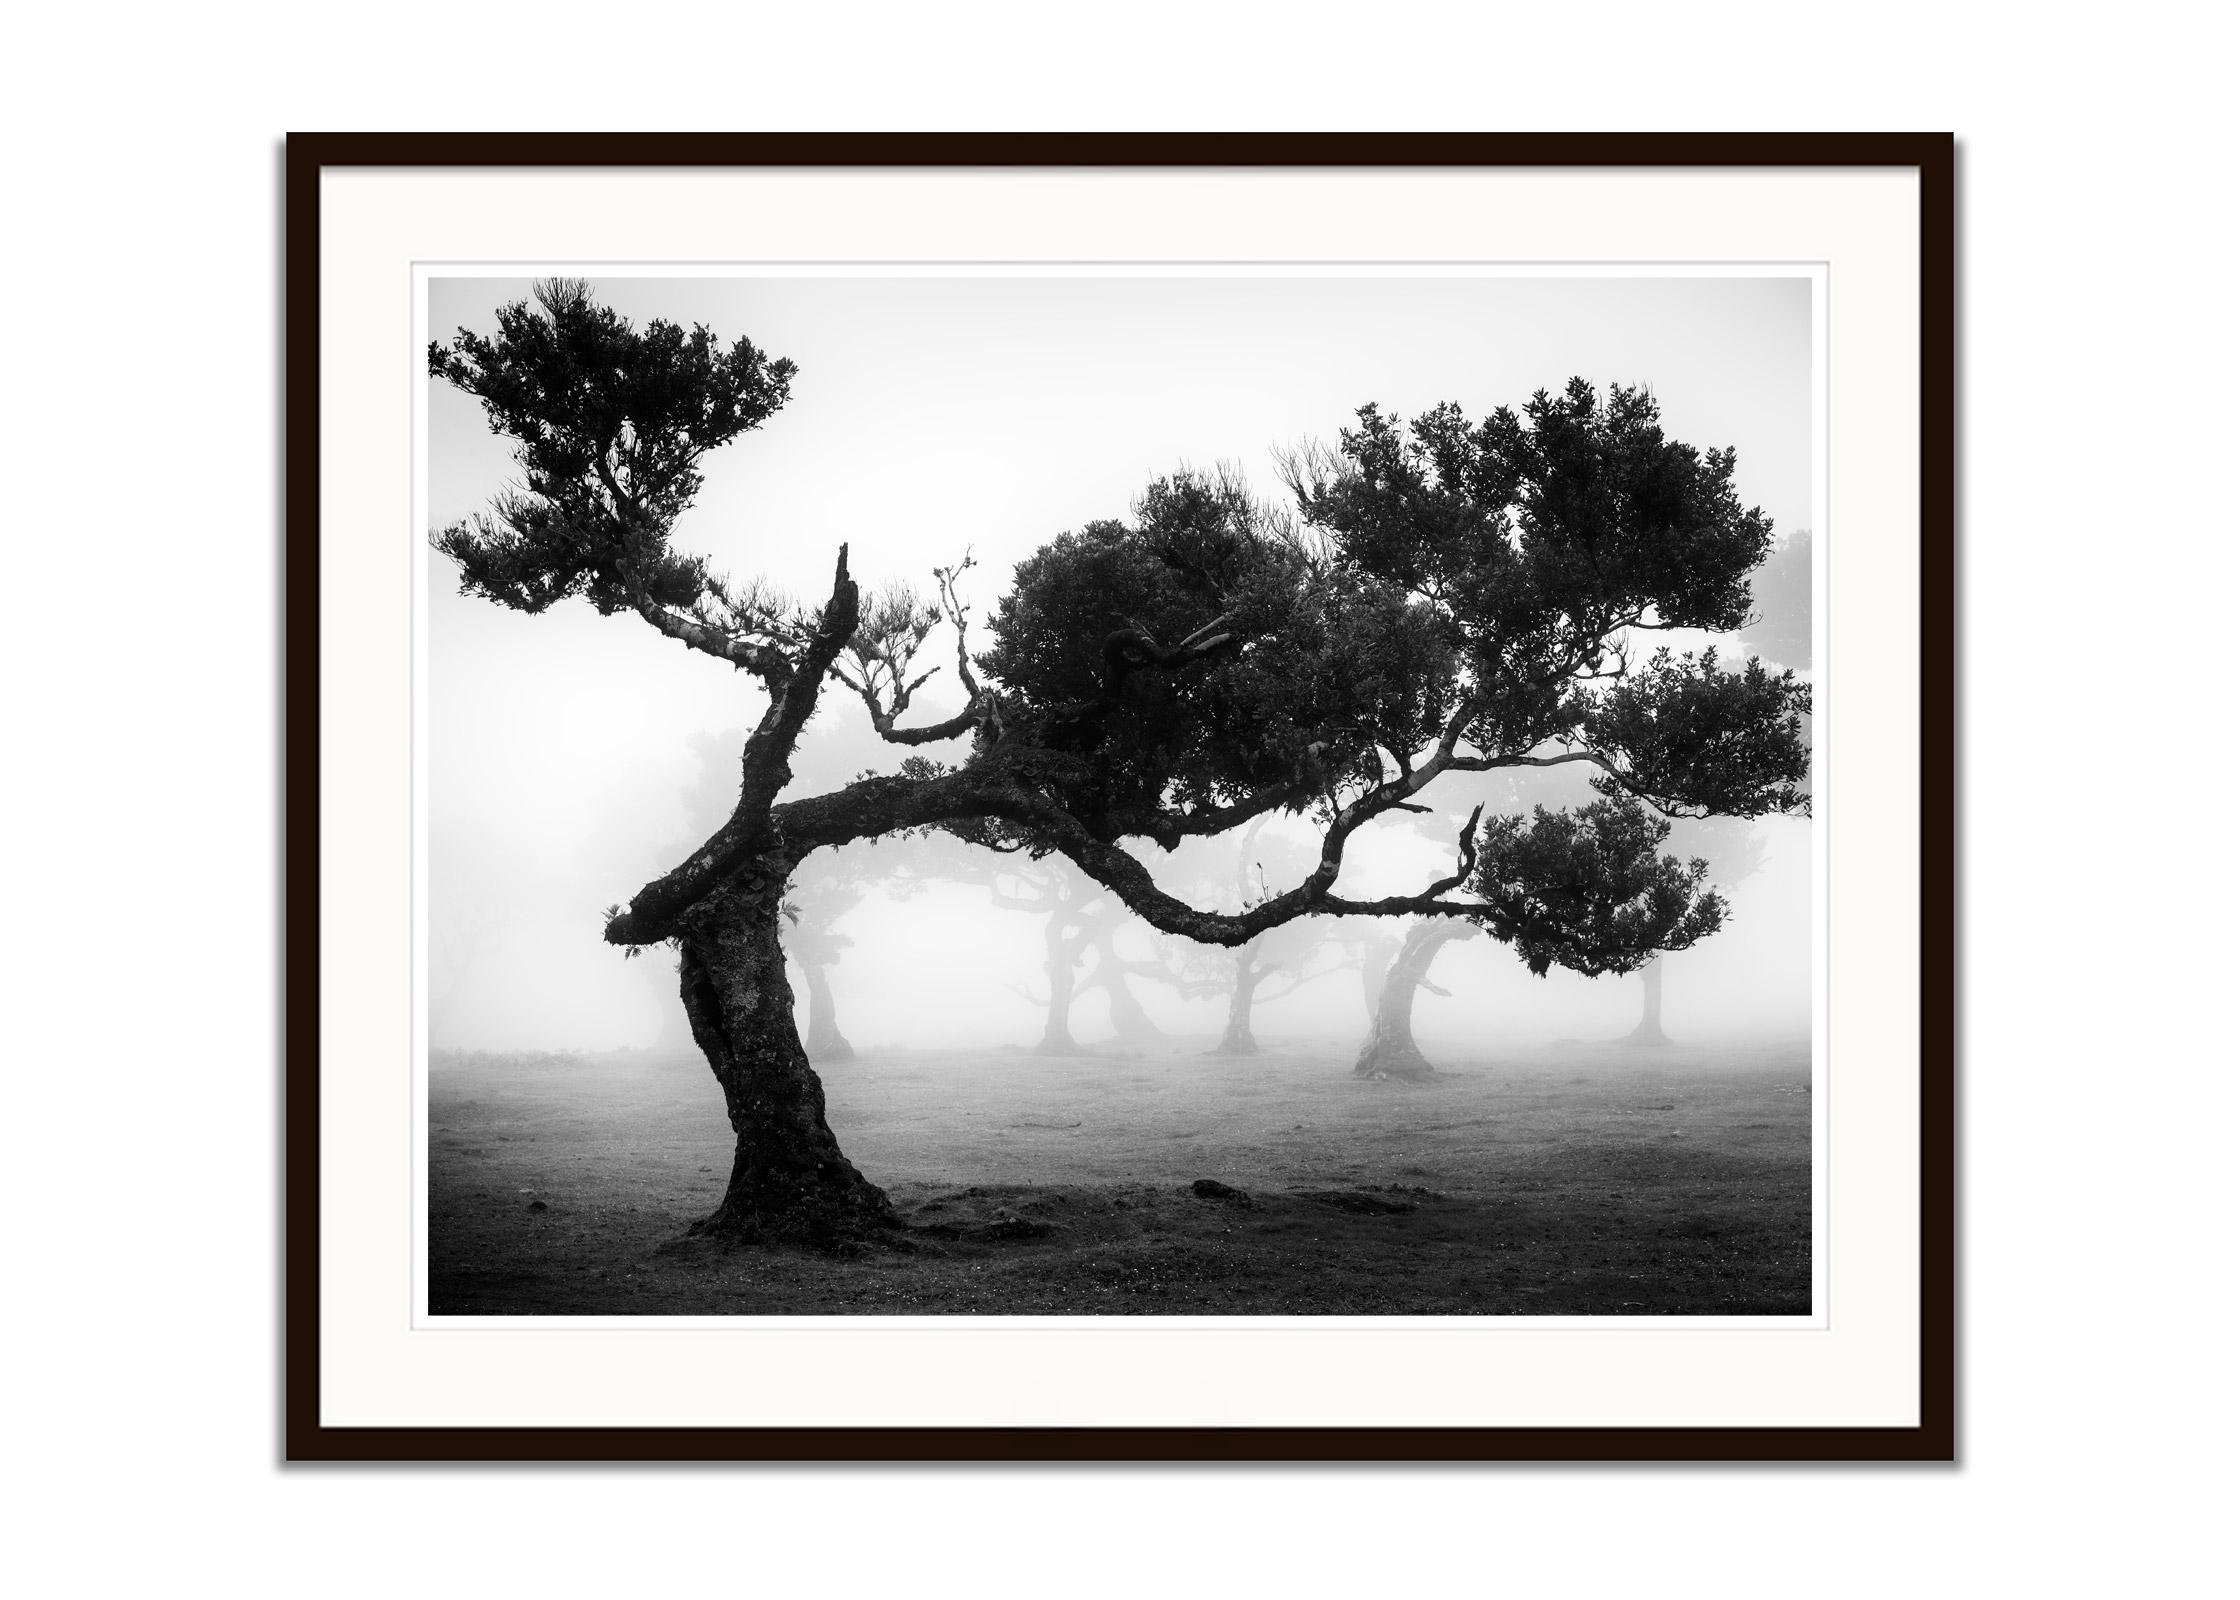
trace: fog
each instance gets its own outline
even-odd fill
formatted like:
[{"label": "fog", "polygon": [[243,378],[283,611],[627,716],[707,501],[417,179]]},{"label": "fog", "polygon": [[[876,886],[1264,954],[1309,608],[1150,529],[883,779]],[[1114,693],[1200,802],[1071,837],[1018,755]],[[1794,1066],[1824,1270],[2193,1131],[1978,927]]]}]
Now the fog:
[{"label": "fog", "polygon": [[[631,318],[699,322],[799,363],[790,405],[706,463],[706,486],[675,541],[729,571],[821,598],[842,540],[866,588],[974,554],[965,596],[984,616],[1019,560],[1056,533],[1126,512],[1149,478],[1180,466],[1232,465],[1272,500],[1280,495],[1271,450],[1336,433],[1369,401],[1409,416],[1449,399],[1478,416],[1572,377],[1652,385],[1671,436],[1738,450],[1737,490],[1788,535],[1811,522],[1810,292],[1805,279],[909,278],[598,279],[599,295]],[[427,995],[432,1049],[599,1051],[679,1043],[672,953],[657,947],[632,960],[600,939],[603,912],[688,853],[728,811],[740,740],[762,707],[755,683],[623,616],[600,618],[578,601],[529,617],[460,596],[442,558],[426,556]],[[1095,885],[1065,881],[1061,865],[992,857],[952,842],[885,841],[811,859],[797,883],[794,946],[817,940],[837,1026],[854,1049],[1034,1047],[1048,1021],[1050,916],[1101,916]],[[1731,914],[1721,933],[1665,961],[1663,1025],[1677,1039],[1803,1033],[1809,1018],[1812,940],[1811,822],[1677,826],[1668,849],[1706,858]],[[1639,977],[1532,976],[1508,948],[1480,936],[1446,948],[1416,1009],[1417,1035],[1431,1054],[1622,1036],[1642,1014]],[[1227,960],[1122,916],[1077,969],[1070,1033],[1086,1049],[1206,1049],[1224,1025]],[[1504,788],[1452,775],[1426,795],[1436,813],[1384,819],[1353,841],[1341,893],[1410,892],[1452,864],[1455,831],[1474,802],[1566,804],[1591,797],[1578,778]],[[1261,1041],[1353,1045],[1367,1026],[1361,963],[1369,939],[1400,932],[1348,924],[1303,932],[1298,986],[1254,1011]],[[482,508],[512,475],[507,450],[468,398],[431,381],[423,455],[429,519],[438,526]],[[1309,822],[1284,818],[1254,834],[1144,857],[1165,886],[1204,905],[1234,907],[1243,881],[1294,882],[1316,836]],[[791,794],[811,794],[896,763],[852,698],[828,693],[805,737]],[[528,281],[470,278],[430,285],[430,334],[492,327],[495,306],[527,294]],[[926,685],[909,720],[936,720],[962,702],[949,673]],[[1159,1036],[1113,1014],[1134,1001]],[[794,974],[807,1026],[806,968]]]}]

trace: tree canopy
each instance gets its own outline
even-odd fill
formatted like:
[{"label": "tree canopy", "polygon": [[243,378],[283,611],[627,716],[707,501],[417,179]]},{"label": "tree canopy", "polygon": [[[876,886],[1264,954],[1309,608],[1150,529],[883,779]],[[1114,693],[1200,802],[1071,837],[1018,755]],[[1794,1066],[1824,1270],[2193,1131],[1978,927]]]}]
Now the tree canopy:
[{"label": "tree canopy", "polygon": [[500,309],[494,340],[461,328],[450,346],[430,343],[430,371],[480,400],[492,428],[514,441],[525,490],[500,497],[490,513],[442,531],[434,542],[459,567],[462,590],[529,613],[580,593],[604,615],[633,605],[655,621],[661,607],[694,607],[715,597],[705,564],[668,547],[668,531],[701,487],[698,463],[710,451],[755,428],[785,404],[795,368],[786,360],[771,361],[743,337],[724,350],[704,326],[688,331],[659,320],[640,330],[596,300],[583,280],[555,279],[537,285],[534,307],[523,301]]},{"label": "tree canopy", "polygon": [[[1058,534],[1018,567],[974,640],[966,561],[938,570],[930,596],[894,586],[866,600],[840,554],[829,599],[808,607],[727,579],[671,540],[708,452],[753,430],[787,401],[791,363],[659,320],[637,329],[577,283],[556,282],[499,314],[497,332],[430,346],[430,371],[480,399],[493,426],[513,440],[526,487],[434,537],[469,593],[531,613],[574,594],[758,677],[769,703],[742,750],[739,800],[722,828],[609,921],[609,941],[630,946],[673,936],[680,916],[776,838],[789,857],[904,827],[944,826],[994,848],[1061,853],[1161,930],[1231,946],[1307,913],[1467,915],[1519,947],[1537,970],[1621,971],[1715,929],[1721,908],[1696,871],[1658,855],[1664,816],[1757,815],[1801,806],[1807,686],[1754,661],[1734,671],[1710,648],[1634,656],[1641,633],[1733,630],[1750,619],[1750,577],[1772,542],[1768,520],[1736,498],[1733,454],[1668,440],[1649,392],[1571,382],[1475,422],[1447,404],[1404,424],[1369,405],[1331,444],[1288,459],[1289,506],[1261,504],[1233,475],[1180,472],[1151,483],[1128,516]],[[1450,772],[1589,764],[1601,798],[1580,810],[1471,820],[1458,836],[1456,869],[1414,893],[1354,901],[1335,892],[1347,838]],[[1299,880],[1237,910],[1201,909],[1163,891],[1128,843],[1166,848],[1276,812],[1311,814],[1322,828],[1322,850]],[[812,796],[789,797],[789,755],[826,682],[852,692],[886,742],[952,749]],[[958,676],[967,704],[944,722],[906,726],[913,692],[944,667]],[[956,636],[953,658],[918,664],[943,625]]]}]

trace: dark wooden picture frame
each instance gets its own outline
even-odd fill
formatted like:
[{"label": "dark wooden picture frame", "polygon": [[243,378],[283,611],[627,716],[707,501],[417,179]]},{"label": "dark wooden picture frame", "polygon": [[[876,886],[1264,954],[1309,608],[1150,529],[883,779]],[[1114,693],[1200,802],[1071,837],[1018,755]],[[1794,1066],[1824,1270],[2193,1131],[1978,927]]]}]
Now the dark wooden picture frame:
[{"label": "dark wooden picture frame", "polygon": [[[985,135],[291,134],[286,150],[285,1450],[290,1460],[1946,1461],[1955,1458],[1955,142],[1947,134]],[[1919,174],[1921,654],[1919,1423],[1913,1427],[1175,1428],[330,1427],[321,1420],[321,177],[340,168],[1067,167],[1905,168]]]}]

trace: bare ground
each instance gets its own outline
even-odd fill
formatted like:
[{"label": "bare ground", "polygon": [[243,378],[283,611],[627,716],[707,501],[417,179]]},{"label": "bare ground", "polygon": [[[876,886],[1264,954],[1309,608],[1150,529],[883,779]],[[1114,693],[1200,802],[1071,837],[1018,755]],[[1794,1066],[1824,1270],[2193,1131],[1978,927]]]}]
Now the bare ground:
[{"label": "bare ground", "polygon": [[659,1250],[719,1199],[731,1153],[715,1083],[699,1061],[648,1056],[438,1056],[430,1077],[430,1299],[434,1314],[1797,1314],[1810,1311],[1810,1078],[1803,1048],[1641,1049],[1596,1043],[1452,1064],[1432,1083],[1354,1080],[1340,1051],[1278,1048],[1248,1060],[1195,1055],[1043,1057],[1022,1052],[878,1052],[822,1070],[841,1145],[912,1224],[893,1247],[839,1259],[776,1251]]}]

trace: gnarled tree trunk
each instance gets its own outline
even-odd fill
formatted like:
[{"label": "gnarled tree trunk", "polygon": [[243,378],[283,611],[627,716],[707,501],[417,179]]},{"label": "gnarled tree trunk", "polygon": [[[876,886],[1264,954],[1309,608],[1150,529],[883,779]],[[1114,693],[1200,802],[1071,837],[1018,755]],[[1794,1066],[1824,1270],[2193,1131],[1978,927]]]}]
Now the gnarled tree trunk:
[{"label": "gnarled tree trunk", "polygon": [[804,1037],[804,1048],[811,1062],[852,1060],[856,1052],[837,1026],[834,1002],[829,981],[827,964],[802,959],[800,963],[809,995],[808,1025]]},{"label": "gnarled tree trunk", "polygon": [[1439,950],[1449,942],[1469,936],[1475,930],[1469,923],[1450,919],[1426,920],[1412,925],[1386,974],[1372,1025],[1358,1055],[1354,1071],[1357,1077],[1422,1079],[1437,1075],[1412,1038],[1412,1010],[1417,989],[1427,986],[1428,971]]},{"label": "gnarled tree trunk", "polygon": [[1643,984],[1643,1008],[1640,1020],[1636,1027],[1624,1040],[1628,1044],[1648,1046],[1668,1045],[1671,1041],[1661,1026],[1664,962],[1660,955],[1642,968],[1640,973]]},{"label": "gnarled tree trunk", "polygon": [[841,1152],[826,1120],[824,1093],[799,1039],[780,937],[781,903],[792,862],[773,849],[755,858],[679,918],[681,997],[696,1040],[719,1081],[737,1144],[728,1186],[717,1210],[693,1225],[688,1234],[728,1245],[754,1243],[800,1244],[825,1249],[900,1226],[883,1192],[865,1179]]}]

